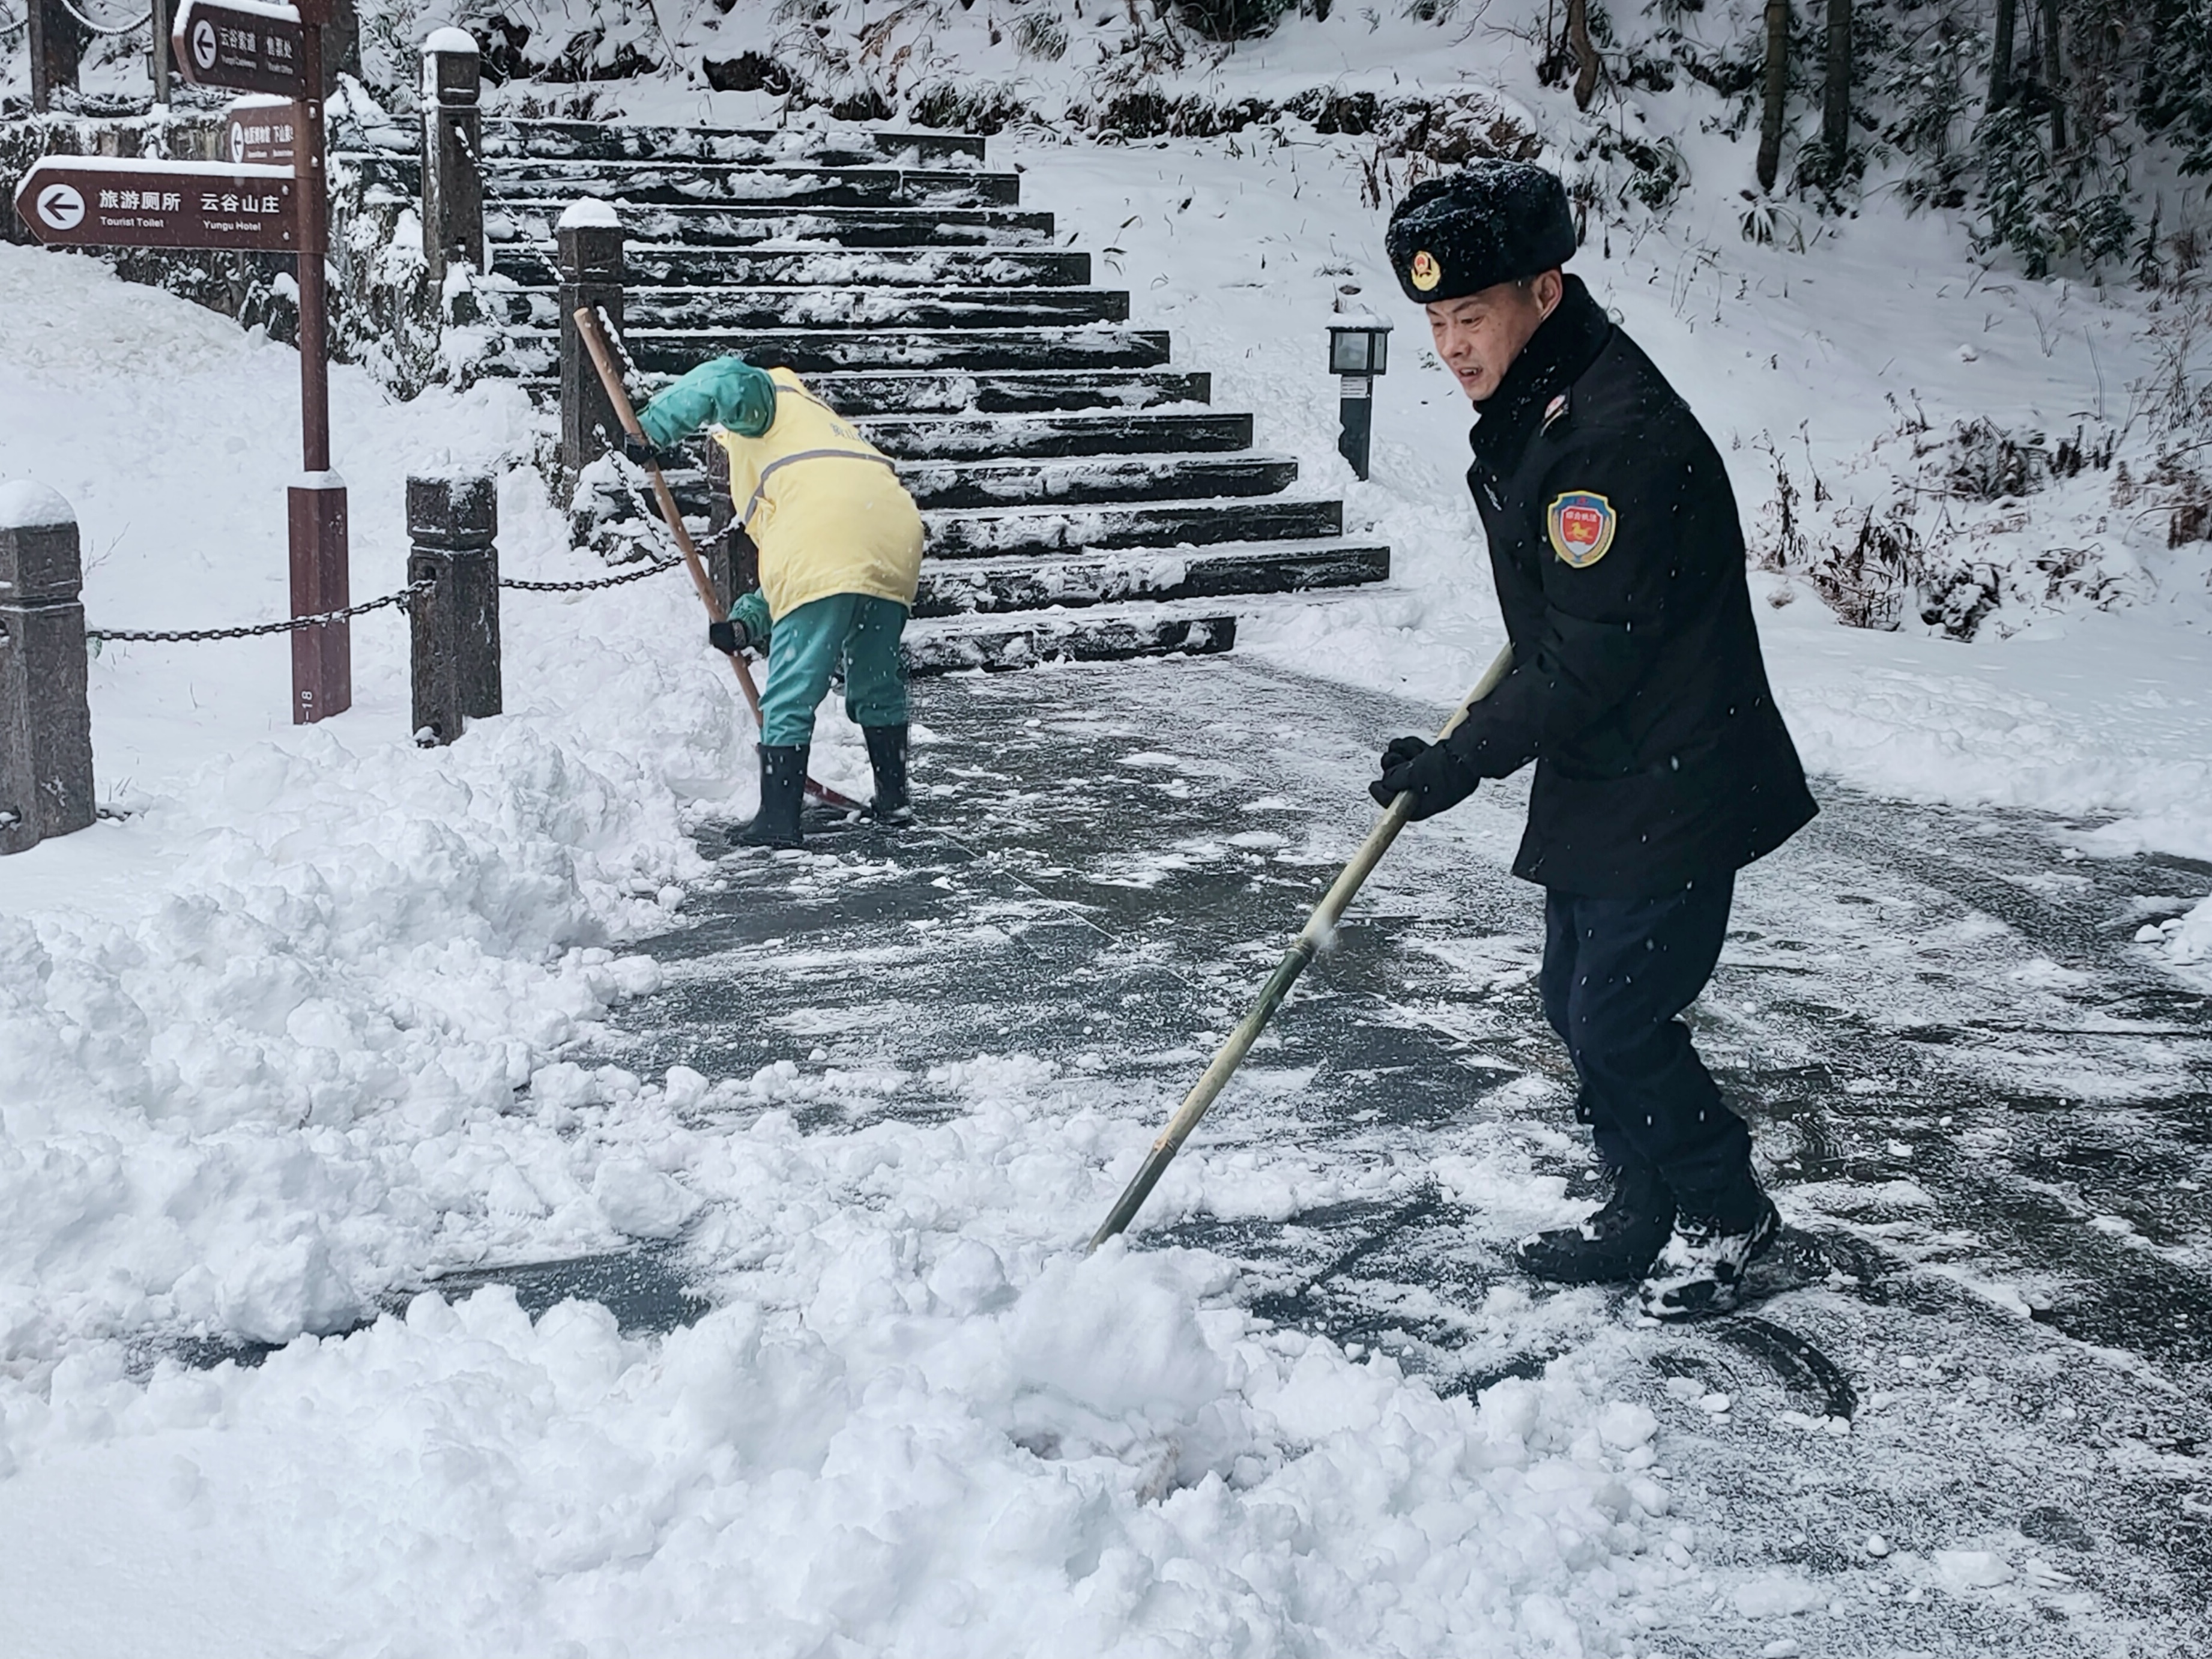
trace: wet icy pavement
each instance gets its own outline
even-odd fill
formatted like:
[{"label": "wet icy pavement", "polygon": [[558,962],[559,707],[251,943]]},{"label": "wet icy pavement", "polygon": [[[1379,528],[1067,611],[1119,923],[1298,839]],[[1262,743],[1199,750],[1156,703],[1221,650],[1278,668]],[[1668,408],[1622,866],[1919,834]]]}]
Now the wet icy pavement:
[{"label": "wet icy pavement", "polygon": [[[1559,1054],[1536,1008],[1539,895],[1506,873],[1525,795],[1510,784],[1407,835],[1139,1223],[1139,1244],[1188,1243],[1244,1264],[1240,1297],[1260,1314],[1390,1355],[1449,1392],[1562,1362],[1656,1411],[1683,1539],[1735,1589],[1652,1613],[1662,1650],[1756,1652],[1778,1635],[1742,1570],[1789,1563],[1828,1597],[1792,1627],[1808,1653],[2204,1651],[2212,1541],[2212,1015],[2131,937],[2204,891],[2212,871],[2154,858],[2083,858],[2063,822],[1875,803],[1823,787],[1821,820],[1741,884],[1729,950],[1692,1018],[1704,1052],[1755,1121],[1761,1157],[1793,1231],[1756,1312],[1686,1332],[1638,1327],[1620,1294],[1534,1290],[1505,1267],[1505,1248],[1587,1178]],[[679,1062],[720,1079],[781,1064],[811,1079],[799,1121],[825,1127],[960,1111],[957,1065],[984,1053],[1049,1062],[1066,1097],[1127,1121],[1105,1202],[1371,818],[1357,791],[1380,739],[1432,724],[1435,714],[1234,658],[932,682],[915,772],[925,827],[896,839],[851,830],[805,856],[733,855],[688,907],[694,925],[647,947],[669,970],[664,989],[627,1007],[615,1059],[639,1072]],[[1098,1218],[1067,1217],[1071,1249]]]}]

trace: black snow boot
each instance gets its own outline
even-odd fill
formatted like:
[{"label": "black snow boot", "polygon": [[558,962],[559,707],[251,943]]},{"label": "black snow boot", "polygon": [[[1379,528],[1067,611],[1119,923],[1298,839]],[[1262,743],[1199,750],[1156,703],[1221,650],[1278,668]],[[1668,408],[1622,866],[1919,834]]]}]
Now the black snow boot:
[{"label": "black snow boot", "polygon": [[1577,1226],[1534,1234],[1517,1247],[1521,1267],[1533,1277],[1568,1284],[1631,1283],[1644,1277],[1665,1246],[1675,1221],[1675,1200],[1662,1177],[1650,1167],[1627,1170],[1607,1167],[1613,1191],[1604,1205]]},{"label": "black snow boot", "polygon": [[893,826],[909,824],[913,820],[908,779],[907,759],[908,726],[902,724],[862,727],[873,775],[874,797],[868,815],[878,823]]},{"label": "black snow boot", "polygon": [[803,845],[800,825],[809,752],[808,745],[775,746],[760,745],[761,775],[759,811],[750,822],[731,831],[728,838],[732,845],[796,849]]},{"label": "black snow boot", "polygon": [[1639,1296],[1643,1312],[1655,1318],[1677,1322],[1735,1310],[1742,1297],[1746,1269],[1771,1249],[1782,1227],[1778,1213],[1747,1166],[1728,1192],[1710,1201],[1702,1197],[1684,1200],[1663,1251],[1644,1279]]}]

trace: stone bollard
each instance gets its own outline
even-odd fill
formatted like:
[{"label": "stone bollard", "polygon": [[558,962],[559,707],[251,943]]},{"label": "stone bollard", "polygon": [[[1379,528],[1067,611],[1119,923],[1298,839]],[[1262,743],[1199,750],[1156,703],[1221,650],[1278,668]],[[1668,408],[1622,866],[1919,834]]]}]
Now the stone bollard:
[{"label": "stone bollard", "polygon": [[465,264],[483,271],[486,262],[481,152],[481,63],[477,42],[463,30],[448,27],[432,32],[422,49],[422,216],[425,256],[432,279],[442,285],[450,265]]},{"label": "stone bollard", "polygon": [[731,496],[728,451],[710,438],[702,441],[706,472],[709,485],[709,538],[700,549],[712,586],[726,611],[736,599],[758,585],[757,552],[745,530],[735,522],[735,506]]},{"label": "stone bollard", "polygon": [[411,611],[412,722],[416,740],[427,747],[450,744],[462,733],[467,719],[497,715],[502,710],[495,480],[488,475],[457,473],[409,477],[406,487],[406,513],[411,546],[408,566],[409,582],[430,582],[428,592],[417,596]]},{"label": "stone bollard", "polygon": [[40,484],[21,479],[0,486],[0,854],[26,851],[42,839],[79,830],[95,821],[79,531],[68,501]]},{"label": "stone bollard", "polygon": [[81,56],[88,33],[62,0],[27,0],[27,50],[32,112],[39,114],[50,111],[57,91],[77,89]]},{"label": "stone bollard", "polygon": [[614,209],[605,202],[584,198],[565,210],[556,228],[559,272],[560,343],[561,461],[572,473],[580,471],[619,441],[621,425],[574,325],[574,312],[581,307],[595,307],[603,316],[603,325],[619,331],[623,325],[623,234]]}]

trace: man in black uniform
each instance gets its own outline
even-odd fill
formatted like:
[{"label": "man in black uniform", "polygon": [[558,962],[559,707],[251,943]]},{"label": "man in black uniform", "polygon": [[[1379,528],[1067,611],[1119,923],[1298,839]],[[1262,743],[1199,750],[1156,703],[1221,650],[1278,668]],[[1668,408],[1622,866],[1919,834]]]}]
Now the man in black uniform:
[{"label": "man in black uniform", "polygon": [[1780,1221],[1752,1170],[1748,1128],[1723,1103],[1678,1017],[1705,985],[1721,951],[1737,870],[1773,850],[1815,815],[1799,761],[1768,688],[1747,590],[1744,539],[1729,481],[1716,447],[1656,368],[1562,265],[1577,246],[1566,197],[1556,177],[1528,163],[1484,162],[1413,190],[1392,214],[1387,250],[1408,298],[1425,307],[1438,353],[1479,409],[1469,474],[1515,661],[1510,674],[1443,744],[1406,737],[1388,746],[1372,794],[1384,805],[1411,790],[1419,818],[1457,805],[1479,784],[1537,763],[1516,874],[1547,888],[1547,944],[1540,986],[1547,1019],[1568,1046],[1579,1082],[1577,1116],[1590,1124],[1612,1194],[1581,1226],[1535,1236],[1520,1247],[1528,1273],[1564,1282],[1643,1281],[1643,1308],[1661,1319],[1722,1311],[1735,1304],[1745,1266],[1771,1244]]}]

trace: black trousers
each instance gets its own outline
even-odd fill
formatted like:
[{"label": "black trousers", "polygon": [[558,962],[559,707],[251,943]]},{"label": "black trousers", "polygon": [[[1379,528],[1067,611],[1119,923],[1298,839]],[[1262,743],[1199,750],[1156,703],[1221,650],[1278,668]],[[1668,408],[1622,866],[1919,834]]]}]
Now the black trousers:
[{"label": "black trousers", "polygon": [[1749,1166],[1750,1137],[1745,1122],[1726,1106],[1678,1017],[1707,983],[1720,955],[1733,894],[1732,874],[1653,899],[1594,898],[1547,890],[1547,944],[1540,984],[1547,1018],[1567,1046],[1580,1084],[1577,1116],[1591,1125],[1599,1155],[1618,1169],[1656,1168],[1692,1212],[1717,1215],[1735,1210]]}]

